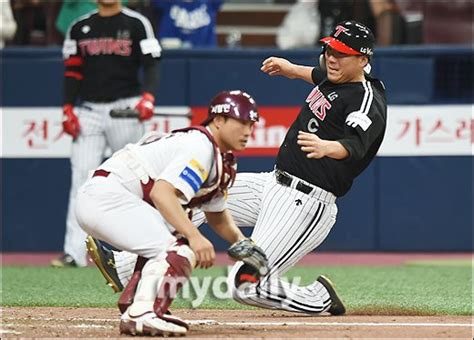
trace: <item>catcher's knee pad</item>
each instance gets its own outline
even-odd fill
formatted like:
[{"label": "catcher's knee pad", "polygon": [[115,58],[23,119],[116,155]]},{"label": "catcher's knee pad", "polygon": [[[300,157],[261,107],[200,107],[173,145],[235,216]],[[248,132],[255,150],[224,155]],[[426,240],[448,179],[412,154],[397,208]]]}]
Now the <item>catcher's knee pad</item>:
[{"label": "catcher's knee pad", "polygon": [[190,276],[196,262],[194,253],[190,247],[183,242],[178,241],[171,246],[167,251],[166,258],[162,261],[166,264],[167,268],[161,281],[158,286],[158,294],[154,304],[154,310],[156,314],[160,316],[165,314],[168,310],[168,308],[176,296],[178,291],[186,282]]}]

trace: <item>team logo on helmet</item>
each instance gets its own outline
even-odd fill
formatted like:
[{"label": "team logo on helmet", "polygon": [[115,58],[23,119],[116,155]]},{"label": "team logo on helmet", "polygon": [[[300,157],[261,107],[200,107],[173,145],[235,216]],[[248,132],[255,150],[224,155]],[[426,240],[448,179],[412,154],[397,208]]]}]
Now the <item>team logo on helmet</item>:
[{"label": "team logo on helmet", "polygon": [[336,26],[330,36],[324,38],[319,41],[342,53],[350,55],[363,55],[372,56],[375,39],[369,28],[362,24],[355,21],[345,21]]},{"label": "team logo on helmet", "polygon": [[249,119],[252,121],[258,121],[258,112],[252,110],[252,111],[249,112]]},{"label": "team logo on helmet", "polygon": [[335,28],[334,32],[335,31],[333,35],[334,37],[338,37],[340,34],[341,33],[343,32],[347,34],[347,33],[349,30],[349,29],[341,25],[339,25]]},{"label": "team logo on helmet", "polygon": [[225,113],[229,113],[231,108],[231,105],[229,104],[218,104],[211,107],[211,113],[220,114]]},{"label": "team logo on helmet", "polygon": [[208,117],[200,124],[207,125],[216,115],[221,115],[245,121],[250,121],[255,122],[259,120],[259,116],[256,101],[247,93],[240,90],[234,90],[230,91],[224,91],[216,95],[211,102],[208,111]]}]

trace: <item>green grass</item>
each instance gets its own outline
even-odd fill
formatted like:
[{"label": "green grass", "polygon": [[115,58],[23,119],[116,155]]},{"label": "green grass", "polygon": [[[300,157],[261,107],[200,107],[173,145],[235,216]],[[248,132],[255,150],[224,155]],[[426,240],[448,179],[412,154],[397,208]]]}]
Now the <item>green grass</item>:
[{"label": "green grass", "polygon": [[[299,276],[303,285],[314,281],[319,274],[325,274],[335,282],[338,291],[348,307],[350,313],[361,314],[460,315],[472,315],[472,265],[440,265],[418,264],[412,265],[383,267],[353,266],[321,267],[295,267],[286,276],[290,279]],[[71,306],[94,307],[114,307],[119,296],[105,285],[105,281],[96,268],[66,269],[56,269],[45,267],[3,267],[1,272],[2,292],[2,306]],[[217,299],[208,292],[199,308],[234,309],[251,309],[228,299]],[[201,278],[198,282],[202,283],[205,276],[223,276],[227,271],[226,267],[218,267],[208,270],[195,270],[192,276]],[[173,304],[174,308],[187,308],[192,307],[191,301],[195,300],[196,294],[192,294],[187,300],[179,296]],[[221,291],[224,291],[225,285],[221,285]]]},{"label": "green grass", "polygon": [[409,261],[406,263],[410,265],[437,266],[456,266],[463,267],[474,266],[474,264],[471,259],[436,259],[434,260],[419,260]]}]

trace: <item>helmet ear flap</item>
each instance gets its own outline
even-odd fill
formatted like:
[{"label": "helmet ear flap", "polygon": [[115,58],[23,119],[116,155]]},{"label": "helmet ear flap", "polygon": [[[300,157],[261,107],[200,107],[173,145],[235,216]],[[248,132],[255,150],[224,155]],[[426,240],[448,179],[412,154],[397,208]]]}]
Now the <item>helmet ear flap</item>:
[{"label": "helmet ear flap", "polygon": [[325,72],[326,71],[326,67],[325,52],[327,47],[326,44],[323,44],[321,54],[320,52],[319,61],[319,65],[321,70]]},{"label": "helmet ear flap", "polygon": [[322,71],[326,71],[325,56],[324,50],[320,55],[319,58],[319,64],[320,68]]}]

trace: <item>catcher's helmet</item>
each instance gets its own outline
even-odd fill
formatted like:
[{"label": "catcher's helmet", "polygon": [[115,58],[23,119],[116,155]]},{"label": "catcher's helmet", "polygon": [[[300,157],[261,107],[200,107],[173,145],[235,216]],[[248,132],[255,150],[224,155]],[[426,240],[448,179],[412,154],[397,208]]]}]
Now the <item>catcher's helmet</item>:
[{"label": "catcher's helmet", "polygon": [[354,21],[345,21],[336,25],[331,35],[320,40],[320,42],[325,43],[324,47],[329,46],[339,52],[350,55],[361,55],[372,56],[375,42],[374,36],[370,29],[361,23]]},{"label": "catcher's helmet", "polygon": [[234,90],[232,91],[223,91],[216,95],[212,100],[209,106],[208,113],[208,117],[203,121],[201,125],[208,125],[216,115],[221,115],[244,121],[251,121],[255,122],[259,120],[259,116],[256,102],[248,93],[238,90]]}]

